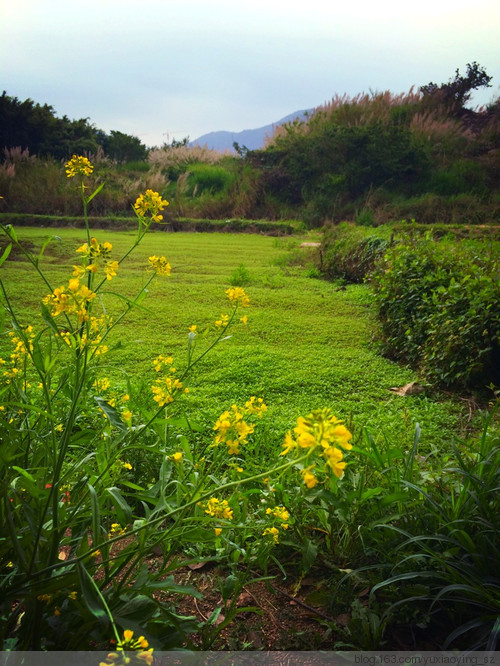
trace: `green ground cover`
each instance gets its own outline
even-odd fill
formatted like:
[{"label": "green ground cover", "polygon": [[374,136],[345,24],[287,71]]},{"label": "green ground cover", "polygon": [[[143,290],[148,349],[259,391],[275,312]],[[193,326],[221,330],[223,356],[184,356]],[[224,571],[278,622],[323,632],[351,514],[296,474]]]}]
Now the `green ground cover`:
[{"label": "green ground cover", "polygon": [[[377,327],[371,295],[366,285],[351,285],[341,291],[336,284],[313,278],[313,250],[299,248],[301,242],[319,240],[311,235],[288,238],[273,238],[259,235],[163,233],[152,232],[120,268],[118,275],[105,289],[105,310],[116,314],[123,304],[114,293],[135,294],[148,278],[145,268],[150,254],[165,255],[172,266],[172,275],[154,281],[141,310],[132,311],[119,329],[122,347],[103,359],[101,371],[126,388],[127,377],[143,383],[145,400],[154,374],[151,361],[160,353],[174,356],[176,365],[181,369],[186,354],[188,326],[198,325],[197,347],[201,351],[214,336],[214,321],[227,311],[224,292],[244,265],[251,306],[246,312],[249,324],[235,326],[231,337],[200,362],[189,383],[191,394],[186,398],[200,423],[212,424],[222,410],[255,394],[264,398],[270,409],[267,422],[270,460],[281,445],[282,437],[299,415],[321,406],[328,406],[349,424],[357,442],[364,427],[368,427],[376,438],[411,443],[416,422],[422,427],[421,447],[434,452],[448,445],[466,424],[464,403],[457,399],[435,395],[397,396],[388,390],[417,379],[412,371],[381,357],[371,339]],[[22,308],[26,323],[35,323],[39,300],[47,293],[46,285],[36,279],[25,261],[18,255],[11,257],[2,268],[4,282],[16,306]],[[86,240],[83,229],[60,229],[41,260],[52,287],[66,282],[78,257],[73,251]],[[113,258],[127,249],[134,236],[133,232],[98,231],[98,240],[113,243]],[[24,228],[19,230],[20,241],[31,243],[34,252],[54,230]]]},{"label": "green ground cover", "polygon": [[[14,244],[11,255],[1,265],[2,298],[12,315],[15,331],[5,320],[0,426],[2,485],[0,552],[1,645],[17,649],[88,648],[89,643],[109,650],[111,636],[122,647],[135,630],[157,649],[193,645],[205,649],[226,644],[221,634],[244,610],[237,603],[244,586],[270,574],[272,579],[311,580],[326,628],[318,644],[363,649],[401,645],[393,640],[401,627],[429,629],[432,647],[447,639],[462,647],[471,630],[477,645],[492,645],[497,637],[498,597],[489,593],[492,554],[498,553],[498,475],[500,451],[494,429],[462,442],[458,437],[479,424],[481,413],[470,423],[466,400],[429,391],[404,397],[391,391],[416,379],[414,372],[381,356],[373,340],[378,328],[373,292],[364,284],[344,285],[319,279],[314,248],[300,246],[320,239],[314,234],[286,238],[223,234],[149,233],[108,282],[104,276],[135,242],[133,232],[94,231],[98,240],[75,250],[87,241],[85,230],[64,228],[46,245],[49,229],[21,228],[18,235],[5,228]],[[190,559],[196,569],[208,561],[216,563],[208,597],[220,588],[223,600],[201,620],[177,613],[193,613],[178,597],[201,598],[200,589],[182,586],[169,574],[185,570]],[[148,272],[148,260],[159,267],[163,254],[173,267],[169,276]],[[119,321],[108,338],[101,312]],[[145,295],[120,323],[119,317],[137,294]],[[234,315],[236,321],[226,331],[215,322]],[[245,293],[225,290],[242,285],[251,300],[247,309]],[[420,646],[419,636],[412,634],[407,647]],[[438,620],[428,613],[440,599]],[[44,309],[39,303],[51,292]],[[31,252],[31,264],[21,248]]]}]

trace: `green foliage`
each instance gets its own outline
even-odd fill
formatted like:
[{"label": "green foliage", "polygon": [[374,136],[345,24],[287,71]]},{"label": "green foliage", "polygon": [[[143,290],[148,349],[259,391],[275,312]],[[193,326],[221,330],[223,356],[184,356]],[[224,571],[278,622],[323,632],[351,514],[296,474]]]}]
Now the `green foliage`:
[{"label": "green foliage", "polygon": [[500,495],[498,491],[500,480],[500,439],[492,427],[494,411],[486,424],[481,439],[471,444],[459,441],[454,447],[453,456],[447,457],[441,473],[433,483],[421,484],[403,482],[402,489],[419,496],[419,501],[410,505],[405,523],[376,526],[386,532],[390,530],[399,538],[391,560],[387,550],[379,552],[383,563],[392,565],[390,575],[371,589],[371,598],[382,597],[387,589],[397,587],[399,599],[391,604],[387,612],[400,614],[408,607],[421,609],[421,615],[431,614],[436,624],[440,623],[445,627],[443,648],[495,651],[498,647],[500,632],[498,618],[500,614],[500,580],[498,574],[497,555],[500,544]]},{"label": "green foliage", "polygon": [[138,137],[128,135],[119,131],[112,130],[109,135],[105,135],[101,145],[106,155],[117,162],[128,162],[141,161],[147,159],[147,150]]},{"label": "green foliage", "polygon": [[444,84],[438,85],[432,82],[421,87],[420,90],[424,95],[424,103],[433,105],[440,104],[454,113],[458,113],[463,111],[464,107],[470,99],[473,91],[483,87],[491,87],[490,83],[493,78],[486,73],[486,70],[476,62],[466,64],[467,72],[465,76],[459,74],[459,69],[456,70],[454,79]]},{"label": "green foliage", "polygon": [[9,97],[4,90],[0,100],[0,145],[5,148],[19,147],[41,156],[51,155],[59,160],[70,157],[72,153],[97,152],[98,145],[94,128],[88,123],[88,119],[70,120],[65,116],[61,119],[56,117],[53,107],[46,104],[41,105],[29,99],[22,102],[16,98]]},{"label": "green foliage", "polygon": [[[351,285],[344,292],[325,281],[312,281],[307,251],[299,246],[302,239],[228,234],[145,234],[151,222],[139,214],[136,232],[106,233],[107,244],[91,241],[90,229],[60,229],[57,239],[47,239],[45,230],[4,228],[6,243],[0,254],[3,304],[13,329],[0,340],[5,353],[1,376],[0,449],[0,567],[1,641],[11,649],[108,648],[110,637],[123,644],[130,628],[157,649],[194,648],[211,649],[239,612],[253,612],[255,608],[238,608],[239,593],[257,575],[319,575],[336,614],[351,606],[351,642],[357,647],[380,647],[393,618],[383,612],[387,597],[365,611],[357,591],[341,582],[350,570],[379,563],[400,535],[392,527],[421,525],[419,486],[438,483],[442,460],[462,409],[452,399],[438,403],[427,395],[398,397],[386,389],[410,381],[414,374],[380,357],[367,344],[375,322],[371,296],[364,285]],[[203,622],[179,612],[179,594],[199,598],[199,591],[173,579],[177,569],[210,560],[221,564],[220,601]],[[221,286],[230,275],[245,276],[251,266],[252,307],[242,319],[244,300],[240,289],[228,290],[226,306],[220,304]],[[343,425],[327,409],[315,413],[313,435],[297,417],[315,409],[320,402],[346,418]],[[167,253],[173,274],[163,283],[154,273],[166,264]],[[345,471],[336,451],[324,445],[333,438],[344,450]],[[91,196],[80,182],[86,223]],[[251,393],[265,396],[267,414]],[[75,298],[86,312],[70,310]],[[228,336],[229,326],[238,325],[238,336]],[[176,378],[170,401],[161,404]],[[422,437],[416,421],[426,424]],[[369,577],[370,588],[382,579]]]},{"label": "green foliage", "polygon": [[474,251],[460,250],[456,244],[442,243],[436,244],[431,237],[403,242],[390,247],[373,278],[385,352],[419,367],[430,380],[446,386],[463,386],[480,388],[499,381],[498,368],[500,333],[500,319],[497,306],[500,297],[499,264],[494,250],[480,244]]},{"label": "green foliage", "polygon": [[338,225],[328,227],[325,231],[322,243],[322,273],[329,279],[341,279],[351,283],[362,283],[373,270],[378,259],[382,258],[390,243],[388,229],[381,227],[368,233],[363,229],[352,224],[343,222]]},{"label": "green foliage", "polygon": [[252,279],[250,274],[247,268],[241,263],[232,273],[229,279],[229,284],[233,286],[238,286],[242,287],[246,286],[251,283]]},{"label": "green foliage", "polygon": [[313,125],[308,135],[290,133],[276,139],[275,143],[262,156],[265,165],[270,171],[266,177],[268,188],[276,194],[299,203],[309,204],[311,216],[318,212],[321,218],[335,217],[335,205],[360,197],[375,187],[393,185],[399,190],[408,191],[416,174],[422,177],[426,158],[423,152],[413,146],[410,133],[405,127],[379,124],[369,124],[357,126],[342,126],[330,121]]},{"label": "green foliage", "polygon": [[204,194],[214,195],[226,192],[233,180],[232,174],[223,167],[218,165],[212,165],[200,163],[190,164],[188,171],[188,178],[186,192],[187,196],[201,196]]},{"label": "green foliage", "polygon": [[109,157],[118,161],[141,160],[147,156],[147,150],[138,138],[118,131],[111,131],[109,135],[93,126],[87,118],[72,121],[66,117],[58,118],[53,107],[47,104],[41,105],[29,99],[22,102],[15,97],[9,97],[4,90],[0,100],[0,146],[8,149],[17,148],[26,149],[33,155],[44,157],[51,156],[57,159],[68,159],[73,154],[90,153],[96,155],[100,146]]}]

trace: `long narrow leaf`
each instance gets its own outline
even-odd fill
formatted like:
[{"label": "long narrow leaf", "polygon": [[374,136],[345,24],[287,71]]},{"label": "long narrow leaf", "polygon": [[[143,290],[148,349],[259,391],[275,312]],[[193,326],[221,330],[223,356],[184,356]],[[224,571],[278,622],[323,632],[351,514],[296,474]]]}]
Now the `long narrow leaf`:
[{"label": "long narrow leaf", "polygon": [[106,610],[102,600],[101,595],[94,581],[82,563],[78,561],[77,566],[83,600],[89,610],[95,618],[101,622],[104,622],[108,619]]},{"label": "long narrow leaf", "polygon": [[34,261],[35,266],[39,266],[38,265],[43,255],[46,248],[51,241],[54,240],[61,242],[61,237],[56,235],[54,235],[49,237],[45,240],[37,257]]},{"label": "long narrow leaf", "polygon": [[0,258],[0,266],[6,261],[12,249],[12,243],[10,243],[5,249],[1,257]]}]

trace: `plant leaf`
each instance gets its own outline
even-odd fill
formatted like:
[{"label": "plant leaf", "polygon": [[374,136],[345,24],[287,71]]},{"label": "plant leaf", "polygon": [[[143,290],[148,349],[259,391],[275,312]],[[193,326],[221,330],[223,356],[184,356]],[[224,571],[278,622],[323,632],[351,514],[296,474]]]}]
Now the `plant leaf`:
[{"label": "plant leaf", "polygon": [[94,399],[98,405],[106,415],[112,425],[118,429],[123,431],[127,430],[127,426],[123,422],[121,419],[120,413],[113,407],[104,399],[98,396],[94,396]]}]

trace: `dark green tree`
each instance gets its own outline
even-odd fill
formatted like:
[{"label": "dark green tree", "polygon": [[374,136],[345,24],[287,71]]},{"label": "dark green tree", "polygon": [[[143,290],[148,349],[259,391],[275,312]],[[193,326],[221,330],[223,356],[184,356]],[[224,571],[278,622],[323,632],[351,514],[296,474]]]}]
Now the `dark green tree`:
[{"label": "dark green tree", "polygon": [[66,115],[62,118],[57,118],[53,107],[47,104],[41,105],[30,99],[21,102],[18,98],[8,96],[5,91],[0,98],[0,148],[20,147],[28,150],[32,155],[51,156],[60,159],[68,158],[74,153],[95,153],[98,147],[95,128],[89,123],[88,119],[70,120]]},{"label": "dark green tree", "polygon": [[493,79],[488,74],[484,68],[475,61],[466,65],[467,71],[465,76],[460,75],[459,69],[456,70],[455,77],[447,83],[439,85],[433,82],[420,87],[420,91],[424,94],[424,101],[429,101],[446,108],[454,114],[460,114],[471,97],[474,90],[484,87],[491,87],[490,81]]},{"label": "dark green tree", "polygon": [[111,158],[119,162],[128,162],[145,160],[148,152],[146,146],[141,142],[139,138],[119,131],[112,130],[109,135],[100,136],[100,144],[103,148],[105,153]]}]

